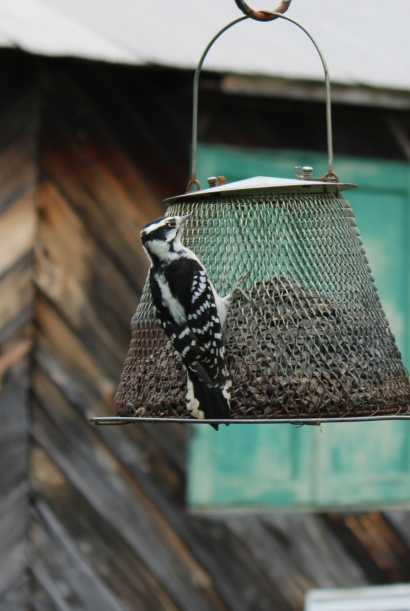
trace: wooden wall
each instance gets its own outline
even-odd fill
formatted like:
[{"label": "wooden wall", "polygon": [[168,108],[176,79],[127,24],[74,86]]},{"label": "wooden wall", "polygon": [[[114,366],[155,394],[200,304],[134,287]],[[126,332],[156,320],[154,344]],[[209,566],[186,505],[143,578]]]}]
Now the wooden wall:
[{"label": "wooden wall", "polygon": [[3,58],[0,62],[0,72],[8,86],[3,88],[0,105],[0,345],[0,460],[1,467],[0,484],[0,608],[5,611],[12,611],[23,608],[28,599],[28,549],[27,534],[29,507],[28,457],[28,423],[29,354],[33,339],[33,287],[32,282],[36,216],[35,206],[36,168],[35,159],[37,99],[33,81],[17,65],[13,75]]},{"label": "wooden wall", "polygon": [[129,326],[148,269],[137,235],[147,220],[162,213],[161,199],[184,190],[188,157],[190,75],[123,68],[94,63],[39,59],[12,52],[0,55],[5,95],[0,110],[0,291],[0,371],[2,381],[0,443],[2,463],[0,478],[0,608],[5,611],[71,611],[194,611],[301,611],[306,589],[404,581],[410,579],[409,513],[344,515],[340,516],[294,515],[205,517],[189,515],[184,501],[186,428],[168,425],[95,428],[88,423],[89,416],[113,414],[113,397],[130,338]]}]

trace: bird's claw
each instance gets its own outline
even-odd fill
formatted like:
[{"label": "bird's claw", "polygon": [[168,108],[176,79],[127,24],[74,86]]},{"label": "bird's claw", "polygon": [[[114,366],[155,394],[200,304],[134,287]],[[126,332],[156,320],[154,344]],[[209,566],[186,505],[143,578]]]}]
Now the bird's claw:
[{"label": "bird's claw", "polygon": [[235,291],[239,290],[240,286],[245,278],[246,278],[250,275],[250,271],[248,271],[241,274],[241,275],[237,281],[232,291],[231,290],[231,294],[234,294]]},{"label": "bird's claw", "polygon": [[249,301],[251,300],[249,297],[240,286],[245,278],[246,278],[250,275],[250,271],[246,271],[248,272],[245,272],[240,276],[231,292],[230,296],[231,298],[234,296],[235,292],[240,292],[245,299]]}]

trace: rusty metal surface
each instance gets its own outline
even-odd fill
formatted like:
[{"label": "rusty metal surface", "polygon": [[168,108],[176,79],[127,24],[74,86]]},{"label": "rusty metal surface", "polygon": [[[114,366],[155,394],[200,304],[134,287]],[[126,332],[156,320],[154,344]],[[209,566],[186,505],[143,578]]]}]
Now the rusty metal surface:
[{"label": "rusty metal surface", "polygon": [[[243,294],[237,293],[228,316],[225,339],[228,368],[233,382],[231,408],[232,418],[240,420],[315,419],[404,415],[410,413],[410,386],[401,358],[379,300],[350,206],[342,196],[333,194],[299,195],[250,195],[246,197],[224,197],[216,193],[214,198],[176,201],[169,208],[170,215],[192,213],[183,242],[198,255],[220,294],[228,294],[241,274],[247,271]],[[116,397],[117,415],[159,418],[190,418],[185,405],[186,377],[181,361],[157,323],[147,285],[133,322],[133,337]]]},{"label": "rusty metal surface", "polygon": [[189,182],[188,181],[187,190],[186,188],[187,193],[191,192],[191,188],[195,185],[196,186],[196,190],[199,191],[201,188],[201,186],[196,174],[197,173],[193,173],[191,178]]},{"label": "rusty metal surface", "polygon": [[238,7],[244,14],[253,19],[259,21],[271,21],[277,19],[277,15],[271,13],[278,13],[282,14],[286,12],[291,4],[291,0],[283,0],[278,8],[273,11],[267,11],[263,10],[257,11],[248,6],[244,0],[235,0]]},{"label": "rusty metal surface", "polygon": [[309,167],[305,167],[295,166],[295,177],[299,180],[305,181],[322,182],[326,182],[331,181],[331,183],[339,185],[337,192],[344,190],[348,187],[340,183],[339,176],[333,171],[328,171],[324,176],[320,177],[313,177],[312,174],[313,168]]}]

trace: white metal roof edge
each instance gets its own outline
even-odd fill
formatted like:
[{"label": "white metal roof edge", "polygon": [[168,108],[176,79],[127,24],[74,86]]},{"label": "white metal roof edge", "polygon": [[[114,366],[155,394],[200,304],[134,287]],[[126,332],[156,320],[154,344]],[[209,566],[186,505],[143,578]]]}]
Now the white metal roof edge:
[{"label": "white metal roof edge", "polygon": [[[182,0],[175,3],[164,0],[148,3],[144,0],[129,0],[120,4],[116,0],[0,0],[0,45],[18,48],[41,55],[88,58],[127,64],[150,65],[188,69],[195,67],[204,48],[220,28],[241,15],[233,0]],[[399,91],[410,91],[410,38],[408,34],[410,7],[408,0],[396,0],[386,12],[384,0],[347,0],[325,3],[321,0],[294,0],[287,15],[303,24],[314,36],[326,56],[332,82],[352,87],[366,86]],[[310,82],[323,78],[322,66],[311,41],[295,26],[280,19],[265,25],[249,20],[229,30],[218,42],[207,58],[204,68],[214,72],[273,77]]]}]

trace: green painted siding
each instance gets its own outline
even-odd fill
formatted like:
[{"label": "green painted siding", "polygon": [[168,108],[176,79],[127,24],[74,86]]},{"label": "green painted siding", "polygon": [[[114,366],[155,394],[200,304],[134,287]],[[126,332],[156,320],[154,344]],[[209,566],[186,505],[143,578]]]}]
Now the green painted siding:
[{"label": "green painted siding", "polygon": [[[222,428],[218,433],[209,427],[193,427],[189,450],[188,499],[191,507],[201,509],[236,509],[253,510],[275,508],[320,508],[410,503],[410,423],[399,421],[391,422],[326,424],[321,428],[313,426],[296,427],[289,425],[238,425]],[[408,163],[346,158],[337,158],[336,168],[342,180],[358,183],[360,189],[345,193],[353,208],[383,305],[406,365],[410,364],[410,167]],[[208,176],[224,174],[229,182],[257,175],[293,177],[294,165],[313,165],[315,175],[323,175],[326,170],[326,156],[317,154],[289,151],[272,152],[200,145],[198,160],[201,181],[204,185]]]},{"label": "green painted siding", "polygon": [[305,506],[311,503],[311,487],[309,474],[311,470],[310,459],[312,455],[312,435],[299,434],[299,428],[287,425],[238,425],[221,428],[217,433],[210,427],[191,425],[189,483],[189,496],[191,504],[203,506],[251,506],[256,504],[262,506],[276,505],[283,506]]},{"label": "green painted siding", "polygon": [[265,510],[271,508],[312,508],[367,507],[410,502],[410,424],[400,421],[382,422],[326,424],[321,427],[311,426],[300,427],[282,424],[250,425],[231,425],[216,432],[210,427],[192,425],[189,452],[188,500],[191,507],[205,509]]},{"label": "green painted siding", "polygon": [[366,504],[410,502],[410,430],[409,423],[400,421],[352,423],[323,425],[323,434],[317,438],[315,480],[315,493],[312,503],[319,506],[346,505],[361,505]]}]

